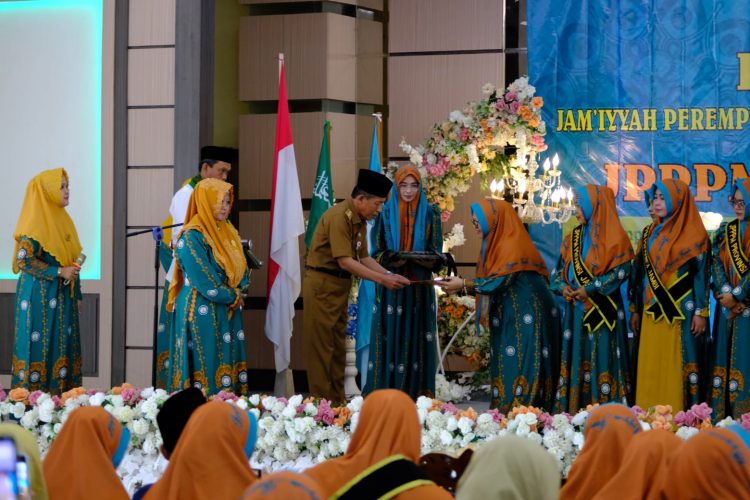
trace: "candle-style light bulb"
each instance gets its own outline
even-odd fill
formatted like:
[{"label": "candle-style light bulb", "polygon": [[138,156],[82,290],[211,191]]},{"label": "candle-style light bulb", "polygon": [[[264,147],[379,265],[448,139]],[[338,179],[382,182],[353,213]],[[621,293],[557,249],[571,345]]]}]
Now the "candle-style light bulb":
[{"label": "candle-style light bulb", "polygon": [[498,189],[497,181],[495,180],[493,180],[490,185],[490,190],[493,195],[495,194]]},{"label": "candle-style light bulb", "polygon": [[550,160],[548,157],[544,162],[543,164],[543,168],[546,173],[550,168]]},{"label": "candle-style light bulb", "polygon": [[556,170],[560,162],[559,156],[556,152],[552,160],[553,169]]},{"label": "candle-style light bulb", "polygon": [[498,191],[503,192],[505,191],[505,185],[504,180],[500,180],[497,186],[498,187]]}]

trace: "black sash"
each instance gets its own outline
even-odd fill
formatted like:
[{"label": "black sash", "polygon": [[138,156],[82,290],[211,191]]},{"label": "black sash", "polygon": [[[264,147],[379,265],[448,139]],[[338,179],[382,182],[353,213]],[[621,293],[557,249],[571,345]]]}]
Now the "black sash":
[{"label": "black sash", "polygon": [[739,219],[735,219],[727,224],[726,229],[726,246],[736,274],[741,278],[747,273],[749,268],[748,259],[743,250],[742,245],[740,245],[740,223]]},{"label": "black sash", "polygon": [[373,465],[355,477],[332,495],[330,499],[349,499],[374,498],[386,500],[415,487],[434,484],[416,464],[402,455],[393,455]]},{"label": "black sash", "polygon": [[688,272],[681,277],[668,289],[664,284],[652,264],[648,248],[648,240],[651,235],[646,235],[644,230],[644,243],[642,246],[642,253],[646,277],[650,288],[656,300],[655,302],[646,308],[646,312],[650,314],[655,321],[659,321],[664,316],[670,325],[677,319],[682,320],[684,317],[677,303],[681,300],[689,293],[692,288],[692,278]]},{"label": "black sash", "polygon": [[[583,323],[587,328],[589,332],[596,330],[604,323],[612,331],[615,327],[617,316],[617,305],[611,297],[595,291],[589,298],[593,306],[586,313],[583,319]],[[585,286],[592,282],[594,277],[588,269],[581,257],[582,253],[582,226],[577,226],[573,231],[571,240],[572,252],[572,262],[574,274],[576,279],[581,286]]]}]

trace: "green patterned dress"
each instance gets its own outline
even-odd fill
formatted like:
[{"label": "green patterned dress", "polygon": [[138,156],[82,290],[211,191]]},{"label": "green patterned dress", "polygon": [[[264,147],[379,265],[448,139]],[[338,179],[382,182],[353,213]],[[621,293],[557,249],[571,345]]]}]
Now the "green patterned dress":
[{"label": "green patterned dress", "polygon": [[20,240],[18,253],[16,257],[18,266],[21,270],[16,291],[15,322],[15,341],[12,365],[12,387],[24,387],[31,391],[37,390],[59,394],[81,385],[81,356],[78,301],[82,299],[79,279],[74,279],[72,287],[63,285],[63,279],[58,276],[59,262],[42,248],[37,241],[24,236]]},{"label": "green patterned dress", "polygon": [[[169,280],[165,279],[161,303],[159,313],[159,318],[157,330],[157,339],[156,343],[157,351],[157,362],[156,387],[161,388],[166,388],[167,386],[169,363],[169,334],[173,313],[169,313],[166,309],[166,305],[168,301],[168,292],[170,284]],[[159,255],[160,262],[165,272],[169,270],[172,260],[172,249],[162,241],[160,244]]]},{"label": "green patterned dress", "polygon": [[[514,406],[531,405],[551,411],[554,401],[555,373],[559,352],[560,323],[557,304],[544,277],[535,271],[522,271],[489,279],[477,279],[474,284],[476,291],[489,299],[491,406],[507,414]],[[479,299],[478,310],[484,309]]]},{"label": "green patterned dress", "polygon": [[[211,249],[200,231],[188,230],[178,240],[175,251],[186,280],[175,301],[173,322],[170,328],[170,352],[168,369],[169,377],[168,391],[182,390],[190,385],[190,370],[192,366],[195,387],[201,388],[209,395],[225,390],[240,394],[248,394],[245,342],[241,307],[229,318],[228,308],[236,299],[236,291],[226,284],[226,275],[214,258]],[[238,288],[243,289],[250,283],[247,270]]]}]

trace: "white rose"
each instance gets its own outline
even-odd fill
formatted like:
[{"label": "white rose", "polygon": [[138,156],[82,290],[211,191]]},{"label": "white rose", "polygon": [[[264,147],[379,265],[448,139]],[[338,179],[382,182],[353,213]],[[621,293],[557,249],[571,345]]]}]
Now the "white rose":
[{"label": "white rose", "polygon": [[734,420],[730,415],[722,420],[716,423],[716,427],[721,427],[719,428],[726,427],[734,423]]},{"label": "white rose", "polygon": [[588,412],[584,410],[576,414],[571,420],[571,424],[575,426],[583,426],[588,418],[589,412]]},{"label": "white rose", "polygon": [[152,398],[142,402],[141,407],[140,405],[141,412],[144,416],[144,417],[149,419],[153,421],[155,420],[159,410],[157,403]]},{"label": "white rose", "polygon": [[416,405],[418,409],[425,409],[429,410],[432,406],[434,401],[430,398],[424,396],[420,396],[417,400]]},{"label": "white rose", "polygon": [[143,399],[148,399],[152,397],[155,393],[155,391],[153,387],[147,387],[141,391],[140,396]]},{"label": "white rose", "polygon": [[245,410],[248,408],[248,404],[247,401],[241,398],[235,401],[235,405],[239,408],[243,410]]},{"label": "white rose", "polygon": [[134,420],[132,425],[132,429],[135,434],[139,436],[143,436],[148,433],[150,429],[150,425],[148,421],[142,418]]},{"label": "white rose", "polygon": [[260,402],[260,396],[257,394],[252,394],[248,399],[249,403],[254,406],[258,406]]},{"label": "white rose", "polygon": [[263,397],[262,402],[263,406],[270,411],[273,406],[276,402],[276,398],[272,396],[268,396],[264,398]]},{"label": "white rose", "polygon": [[449,416],[445,422],[445,429],[450,432],[455,431],[458,427],[458,421],[454,418]]},{"label": "white rose", "polygon": [[676,436],[684,440],[686,440],[690,438],[699,432],[699,430],[695,428],[691,427],[687,427],[683,426],[678,429],[676,433]]},{"label": "white rose", "polygon": [[38,417],[38,413],[36,408],[35,408],[25,413],[21,418],[20,421],[21,426],[27,429],[33,429],[37,426],[39,421]]},{"label": "white rose", "polygon": [[24,404],[20,402],[16,402],[13,406],[12,409],[12,413],[15,419],[21,419],[24,415],[26,408]]},{"label": "white rose", "polygon": [[297,413],[297,411],[295,407],[290,404],[289,404],[282,410],[281,415],[286,418],[291,419],[295,417]]},{"label": "white rose", "polygon": [[582,449],[584,444],[584,438],[583,433],[579,432],[575,432],[573,436],[572,441],[573,445],[580,449]]},{"label": "white rose", "polygon": [[43,422],[49,423],[54,419],[55,411],[54,403],[51,399],[47,398],[41,404],[37,406],[39,413],[39,420]]},{"label": "white rose", "polygon": [[132,420],[134,416],[134,412],[132,408],[125,406],[121,406],[119,407],[115,407],[113,414],[120,422],[126,424]]},{"label": "white rose", "polygon": [[289,399],[288,404],[291,405],[296,408],[297,407],[303,402],[303,397],[300,395],[297,395],[293,396]]},{"label": "white rose", "polygon": [[443,445],[447,446],[451,444],[453,440],[452,434],[446,430],[442,430],[440,433],[440,441]]},{"label": "white rose", "polygon": [[156,453],[157,447],[154,442],[153,435],[148,435],[144,441],[142,445],[142,449],[145,454],[151,455]]},{"label": "white rose", "polygon": [[105,398],[105,394],[101,392],[98,392],[89,398],[89,405],[94,406],[101,406]]},{"label": "white rose", "polygon": [[363,404],[364,398],[360,396],[357,396],[351,400],[347,405],[347,408],[353,413],[360,412]]},{"label": "white rose", "polygon": [[462,434],[466,435],[472,431],[473,425],[473,421],[466,417],[461,417],[458,422],[458,428]]},{"label": "white rose", "polygon": [[55,435],[59,434],[62,428],[63,424],[61,423],[56,423],[52,428],[54,436]]},{"label": "white rose", "polygon": [[312,403],[306,403],[304,413],[309,416],[316,416],[318,413],[318,408]]}]

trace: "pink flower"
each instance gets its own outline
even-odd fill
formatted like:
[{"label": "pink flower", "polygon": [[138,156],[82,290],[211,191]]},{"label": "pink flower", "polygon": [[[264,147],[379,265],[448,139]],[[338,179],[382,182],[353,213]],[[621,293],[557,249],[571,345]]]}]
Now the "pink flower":
[{"label": "pink flower", "polygon": [[38,390],[32,392],[29,396],[29,403],[32,407],[36,405],[39,398],[43,393],[42,391]]},{"label": "pink flower", "polygon": [[533,134],[531,140],[532,144],[536,146],[543,146],[545,142],[545,140],[543,136],[539,134]]},{"label": "pink flower", "polygon": [[132,388],[126,388],[128,387],[122,389],[122,393],[121,394],[124,402],[131,403],[135,403],[140,397],[140,390]]},{"label": "pink flower", "polygon": [[458,409],[451,403],[444,403],[442,407],[442,410],[446,413],[448,413],[452,415],[456,415],[458,413]]},{"label": "pink flower", "polygon": [[1,384],[0,385],[0,402],[6,401],[7,395]]},{"label": "pink flower", "polygon": [[446,210],[441,213],[441,221],[443,222],[447,222],[450,218],[451,216],[451,212]]},{"label": "pink flower", "polygon": [[699,405],[693,405],[690,410],[697,418],[703,421],[710,419],[713,410],[704,402]]},{"label": "pink flower", "polygon": [[513,114],[517,114],[521,104],[516,101],[512,101],[510,105],[510,110]]},{"label": "pink flower", "polygon": [[462,142],[466,142],[468,140],[470,133],[469,129],[465,127],[462,127],[461,130],[460,134],[460,138]]},{"label": "pink flower", "polygon": [[503,111],[508,109],[508,107],[505,101],[504,100],[500,100],[495,103],[496,108],[499,110]]},{"label": "pink flower", "polygon": [[505,94],[505,100],[508,101],[515,101],[516,98],[517,100],[517,93],[512,91],[510,91]]},{"label": "pink flower", "polygon": [[52,398],[55,408],[60,408],[61,404],[61,398],[57,395],[53,395]]},{"label": "pink flower", "polygon": [[543,412],[538,416],[538,420],[542,423],[543,427],[552,427],[553,425],[553,416],[546,412]]},{"label": "pink flower", "polygon": [[495,423],[500,423],[504,418],[505,420],[505,415],[500,412],[499,410],[495,409],[491,409],[486,412],[491,415]]},{"label": "pink flower", "polygon": [[647,412],[643,410],[640,406],[636,405],[632,407],[631,406],[631,411],[635,417],[640,419],[641,418],[646,416]]},{"label": "pink flower", "polygon": [[739,420],[739,424],[747,431],[750,432],[750,413],[746,413],[741,416]]},{"label": "pink flower", "polygon": [[321,422],[321,421],[327,425],[332,425],[335,418],[334,412],[330,405],[330,401],[323,399],[318,403],[318,412],[313,419],[317,422]]},{"label": "pink flower", "polygon": [[679,411],[674,418],[674,423],[678,426],[685,426],[692,427],[696,423],[694,415],[690,412]]},{"label": "pink flower", "polygon": [[214,395],[212,399],[214,400],[223,401],[235,401],[239,398],[234,394],[225,390],[221,390],[221,391]]}]

